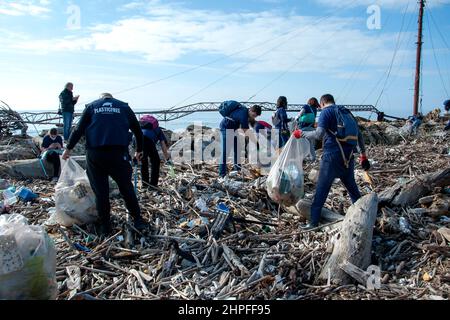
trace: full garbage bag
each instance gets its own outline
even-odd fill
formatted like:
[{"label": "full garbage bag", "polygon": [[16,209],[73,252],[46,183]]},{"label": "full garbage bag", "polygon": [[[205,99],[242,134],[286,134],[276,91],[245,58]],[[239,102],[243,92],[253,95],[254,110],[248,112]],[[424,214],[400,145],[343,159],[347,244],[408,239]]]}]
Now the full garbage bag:
[{"label": "full garbage bag", "polygon": [[0,216],[0,299],[5,300],[41,300],[56,299],[57,292],[56,271],[56,255],[53,242],[41,226],[30,226],[26,218],[17,214],[6,215]]},{"label": "full garbage bag", "polygon": [[68,227],[74,224],[81,225],[92,223],[98,219],[98,214],[96,208],[96,199],[85,171],[75,160],[70,158],[64,162],[61,174],[55,189],[55,202],[56,210],[50,219],[49,223],[56,223]]},{"label": "full garbage bag", "polygon": [[310,155],[310,142],[304,138],[298,139],[291,137],[285,146],[279,157],[271,169],[266,182],[266,187],[269,197],[274,201],[282,205],[290,206],[295,205],[298,201],[304,197],[304,182],[303,159]]}]

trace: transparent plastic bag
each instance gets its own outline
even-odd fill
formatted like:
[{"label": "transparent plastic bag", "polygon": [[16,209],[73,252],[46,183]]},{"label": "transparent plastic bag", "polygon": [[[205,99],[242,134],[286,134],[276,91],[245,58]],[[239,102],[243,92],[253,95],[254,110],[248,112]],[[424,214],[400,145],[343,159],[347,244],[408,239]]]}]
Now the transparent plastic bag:
[{"label": "transparent plastic bag", "polygon": [[272,168],[267,178],[266,187],[269,197],[274,201],[282,205],[291,206],[295,204],[304,197],[304,181],[303,160],[310,155],[310,142],[304,138],[298,139],[291,137],[285,146],[282,152]]},{"label": "transparent plastic bag", "polygon": [[407,136],[412,134],[413,128],[413,124],[411,122],[407,122],[404,126],[399,129],[399,134],[402,136]]},{"label": "transparent plastic bag", "polygon": [[56,212],[50,217],[50,221],[64,226],[69,227],[75,224],[80,225],[92,223],[96,221],[98,217],[96,207],[95,196],[91,187],[85,170],[74,160],[70,158],[64,162],[60,178],[55,188],[55,202]]},{"label": "transparent plastic bag", "polygon": [[26,217],[16,214],[0,216],[0,299],[11,300],[39,300],[56,299],[57,292],[56,271],[56,255],[53,242],[41,226],[29,226]]}]

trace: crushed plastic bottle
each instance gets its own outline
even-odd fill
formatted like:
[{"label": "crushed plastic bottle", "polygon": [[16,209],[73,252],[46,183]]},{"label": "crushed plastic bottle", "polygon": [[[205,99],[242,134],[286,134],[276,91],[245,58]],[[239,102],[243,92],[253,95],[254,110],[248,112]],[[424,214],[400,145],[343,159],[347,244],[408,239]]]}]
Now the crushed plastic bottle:
[{"label": "crushed plastic bottle", "polygon": [[204,212],[208,212],[208,208],[206,202],[201,197],[199,200],[198,198],[195,202],[196,207],[203,213]]},{"label": "crushed plastic bottle", "polygon": [[405,234],[410,234],[411,232],[411,227],[408,221],[405,217],[400,217],[399,222],[400,231]]},{"label": "crushed plastic bottle", "polygon": [[18,202],[18,200],[14,193],[9,190],[4,190],[3,193],[4,203],[6,206],[10,206],[13,205]]}]

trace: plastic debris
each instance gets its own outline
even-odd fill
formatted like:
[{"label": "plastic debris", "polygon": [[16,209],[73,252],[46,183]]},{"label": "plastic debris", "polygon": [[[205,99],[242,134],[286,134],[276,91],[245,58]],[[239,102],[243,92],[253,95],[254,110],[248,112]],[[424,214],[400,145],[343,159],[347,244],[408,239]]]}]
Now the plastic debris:
[{"label": "plastic debris", "polygon": [[399,222],[400,231],[405,234],[410,234],[411,232],[411,227],[408,221],[405,217],[400,217]]},{"label": "plastic debris", "polygon": [[310,146],[308,140],[302,139],[291,138],[284,148],[280,156],[272,168],[267,179],[266,185],[268,194],[271,199],[279,204],[290,206],[294,205],[303,198],[305,193],[304,185],[303,161],[310,153]]},{"label": "plastic debris", "polygon": [[0,299],[21,300],[38,300],[55,299],[57,294],[56,275],[56,255],[53,242],[48,236],[43,227],[28,225],[28,221],[25,217],[16,214],[0,216]]},{"label": "plastic debris", "polygon": [[19,201],[18,200],[14,193],[9,190],[4,190],[3,193],[4,203],[6,206],[10,206],[15,204]]},{"label": "plastic debris", "polygon": [[69,227],[75,224],[81,225],[95,222],[97,220],[98,216],[96,209],[95,196],[90,185],[86,172],[71,158],[63,165],[63,167],[60,178],[55,188],[55,197],[56,213],[50,217],[50,221],[60,224],[64,226]]},{"label": "plastic debris", "polygon": [[18,198],[22,200],[24,202],[28,202],[38,198],[38,195],[34,193],[28,188],[21,188],[16,194]]}]

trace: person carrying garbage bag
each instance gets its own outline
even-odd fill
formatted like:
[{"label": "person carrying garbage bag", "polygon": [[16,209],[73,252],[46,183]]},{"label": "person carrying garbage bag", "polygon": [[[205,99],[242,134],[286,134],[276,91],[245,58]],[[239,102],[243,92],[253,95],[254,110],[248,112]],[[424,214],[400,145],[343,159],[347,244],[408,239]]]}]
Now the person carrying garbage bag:
[{"label": "person carrying garbage bag", "polygon": [[132,168],[129,161],[128,147],[130,130],[135,134],[137,146],[135,156],[138,161],[142,160],[143,140],[143,135],[138,121],[134,113],[127,103],[114,99],[112,95],[104,92],[99,99],[87,105],[77,127],[71,135],[66,150],[63,155],[64,161],[69,158],[72,150],[83,134],[86,138],[86,151],[87,173],[89,180],[96,197],[96,205],[100,220],[100,233],[105,236],[111,233],[109,191],[109,176],[116,182],[123,197],[127,208],[134,221],[134,227],[141,232],[149,226],[141,217],[141,212],[132,182]]},{"label": "person carrying garbage bag", "polygon": [[[248,109],[248,108],[236,101],[225,101],[219,106],[219,111],[223,118],[220,124],[220,128],[222,141],[222,155],[219,164],[219,176],[223,178],[227,173],[227,158],[231,148],[231,142],[233,142],[234,154],[234,170],[240,172],[241,168],[238,162],[238,139],[236,135],[236,130],[241,129],[245,132],[249,129],[249,123],[255,120],[262,112],[261,106],[255,105]],[[233,141],[231,141],[232,135],[233,137]]]},{"label": "person carrying garbage bag", "polygon": [[327,94],[321,97],[320,105],[322,109],[319,120],[317,130],[306,132],[299,130],[294,131],[294,137],[298,139],[304,137],[308,139],[313,138],[317,140],[324,139],[323,148],[323,153],[316,190],[311,208],[311,221],[307,224],[300,227],[305,230],[309,230],[318,227],[320,220],[322,208],[326,200],[334,180],[339,177],[347,190],[354,204],[361,196],[354,175],[354,154],[359,146],[360,155],[359,160],[362,167],[367,172],[370,168],[370,163],[366,157],[364,141],[356,120],[348,109],[341,106],[337,106],[332,95]]}]

